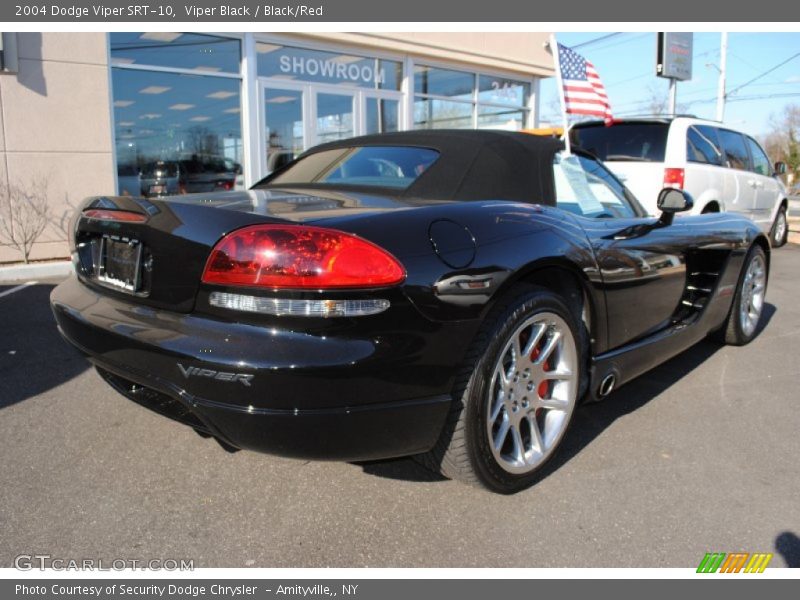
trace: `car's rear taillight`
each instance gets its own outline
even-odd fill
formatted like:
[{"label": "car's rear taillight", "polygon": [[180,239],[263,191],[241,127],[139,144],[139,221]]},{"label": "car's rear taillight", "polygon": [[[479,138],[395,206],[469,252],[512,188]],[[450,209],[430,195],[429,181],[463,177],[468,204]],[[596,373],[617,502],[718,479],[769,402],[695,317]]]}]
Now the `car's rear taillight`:
[{"label": "car's rear taillight", "polygon": [[665,168],[664,173],[663,186],[672,188],[683,189],[685,173],[684,169],[680,168]]},{"label": "car's rear taillight", "polygon": [[147,216],[143,214],[130,211],[120,210],[98,209],[88,209],[83,211],[82,215],[86,218],[96,220],[135,223],[143,223],[147,221]]},{"label": "car's rear taillight", "polygon": [[237,230],[225,236],[214,248],[207,262],[202,278],[203,283],[236,286],[251,286],[277,289],[364,289],[397,285],[405,279],[405,269],[391,254],[368,241],[351,234],[335,230],[301,225],[254,225]]}]

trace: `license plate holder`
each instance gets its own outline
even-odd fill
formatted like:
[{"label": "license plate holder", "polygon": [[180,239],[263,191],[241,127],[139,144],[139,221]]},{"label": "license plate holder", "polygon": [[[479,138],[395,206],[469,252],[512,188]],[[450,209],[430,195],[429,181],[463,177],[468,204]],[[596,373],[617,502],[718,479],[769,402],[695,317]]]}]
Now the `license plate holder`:
[{"label": "license plate holder", "polygon": [[99,262],[97,274],[97,280],[105,285],[133,294],[137,293],[141,285],[141,262],[143,250],[143,245],[137,240],[106,235],[101,238],[100,243]]}]

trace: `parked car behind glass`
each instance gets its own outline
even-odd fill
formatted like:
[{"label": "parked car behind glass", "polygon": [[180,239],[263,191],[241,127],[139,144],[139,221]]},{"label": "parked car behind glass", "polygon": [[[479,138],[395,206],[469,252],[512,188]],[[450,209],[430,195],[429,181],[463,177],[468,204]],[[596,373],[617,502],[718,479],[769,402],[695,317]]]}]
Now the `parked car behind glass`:
[{"label": "parked car behind glass", "polygon": [[177,162],[159,160],[147,164],[143,166],[140,172],[139,178],[141,194],[146,197],[154,197],[172,195],[179,193],[180,166]]}]

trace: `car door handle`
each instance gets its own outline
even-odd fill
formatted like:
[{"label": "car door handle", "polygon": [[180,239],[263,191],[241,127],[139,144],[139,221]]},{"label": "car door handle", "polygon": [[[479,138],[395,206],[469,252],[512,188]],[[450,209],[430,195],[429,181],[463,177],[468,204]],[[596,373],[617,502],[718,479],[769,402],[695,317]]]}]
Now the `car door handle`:
[{"label": "car door handle", "polygon": [[764,186],[764,184],[763,183],[753,179],[747,180],[747,184],[751,187],[756,188],[760,188]]}]

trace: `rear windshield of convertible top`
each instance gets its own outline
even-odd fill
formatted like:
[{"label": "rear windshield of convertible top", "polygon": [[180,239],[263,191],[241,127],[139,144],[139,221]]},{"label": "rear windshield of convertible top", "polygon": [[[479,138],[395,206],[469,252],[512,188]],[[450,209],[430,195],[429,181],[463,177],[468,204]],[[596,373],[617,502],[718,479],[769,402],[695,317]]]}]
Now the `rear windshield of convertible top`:
[{"label": "rear windshield of convertible top", "polygon": [[405,146],[359,146],[333,149],[314,153],[301,158],[269,181],[269,185],[308,184],[338,186],[358,186],[403,189],[408,187],[434,163],[439,156],[439,152],[428,148]]}]

